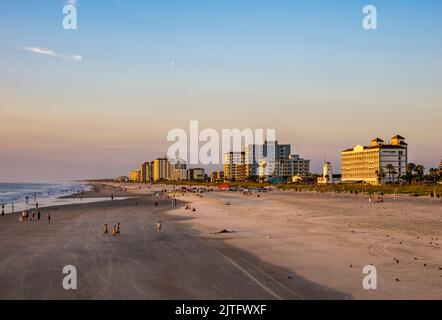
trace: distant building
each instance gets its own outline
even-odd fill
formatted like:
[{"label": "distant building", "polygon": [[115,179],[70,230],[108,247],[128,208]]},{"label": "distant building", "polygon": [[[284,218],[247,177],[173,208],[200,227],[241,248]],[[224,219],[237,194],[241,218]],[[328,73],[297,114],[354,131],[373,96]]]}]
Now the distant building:
[{"label": "distant building", "polygon": [[153,181],[156,182],[171,180],[172,178],[172,167],[168,159],[166,158],[159,158],[153,161]]},{"label": "distant building", "polygon": [[188,173],[186,169],[174,169],[173,174],[173,180],[176,181],[184,181],[188,180]]},{"label": "distant building", "polygon": [[173,169],[182,169],[187,170],[187,163],[183,160],[178,158],[170,161],[173,167]]},{"label": "distant building", "polygon": [[251,144],[246,146],[244,150],[245,161],[246,167],[246,178],[257,178],[259,175],[259,162],[262,160],[267,160],[271,159],[278,160],[288,160],[290,156],[291,150],[291,145],[287,144],[280,144],[279,145],[277,141],[273,142],[264,141],[266,142],[263,144]]},{"label": "distant building", "polygon": [[286,159],[281,159],[273,161],[263,160],[259,161],[259,170],[258,172],[260,181],[275,182],[280,183],[291,182],[293,181],[292,177],[296,176],[299,177],[305,177],[309,175],[310,160],[306,160],[299,157],[299,155],[291,155]]},{"label": "distant building", "polygon": [[184,181],[189,180],[188,178],[187,165],[185,161],[181,159],[177,158],[170,161],[171,162],[172,172],[172,180],[177,181]]},{"label": "distant building", "polygon": [[137,183],[141,181],[141,170],[137,169],[133,170],[131,170],[129,174],[129,181],[132,182],[137,182]]},{"label": "distant building", "polygon": [[226,181],[244,181],[246,178],[245,152],[229,152],[224,155],[224,159],[223,163],[224,167],[224,177]]},{"label": "distant building", "polygon": [[442,160],[441,160],[439,165],[439,169],[441,169],[442,171]]},{"label": "distant building", "polygon": [[212,171],[210,175],[210,179],[211,183],[223,183],[224,181],[224,171]]},{"label": "distant building", "polygon": [[150,162],[146,162],[141,165],[141,173],[140,182],[145,183],[147,183],[151,181],[152,175],[152,167]]},{"label": "distant building", "polygon": [[389,144],[385,144],[383,140],[378,138],[372,140],[369,146],[358,145],[352,148],[347,149],[341,152],[342,182],[364,182],[372,184],[380,184],[388,182],[393,182],[406,173],[406,168],[408,161],[407,154],[408,146],[403,137],[396,135],[391,140]]},{"label": "distant building", "polygon": [[121,176],[117,177],[113,180],[116,182],[127,182],[129,181],[129,177],[125,176]]},{"label": "distant building", "polygon": [[187,176],[188,180],[197,181],[205,181],[205,170],[201,168],[193,168],[187,170]]},{"label": "distant building", "polygon": [[305,177],[309,175],[310,173],[310,160],[304,159],[302,158],[298,155],[290,155],[288,160],[289,172],[287,172],[293,176],[298,176]]}]

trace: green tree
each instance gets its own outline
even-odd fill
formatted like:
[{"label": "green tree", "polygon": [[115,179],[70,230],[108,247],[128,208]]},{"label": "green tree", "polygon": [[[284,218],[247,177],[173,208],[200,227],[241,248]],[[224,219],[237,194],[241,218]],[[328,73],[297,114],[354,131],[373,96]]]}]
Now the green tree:
[{"label": "green tree", "polygon": [[441,180],[441,170],[436,168],[432,168],[429,170],[428,179],[429,180],[434,183],[439,182],[437,181]]},{"label": "green tree", "polygon": [[409,185],[413,181],[414,173],[416,166],[416,164],[412,163],[408,163],[406,167],[406,173],[403,178]]},{"label": "green tree", "polygon": [[424,177],[424,175],[425,167],[422,165],[416,165],[415,169],[414,170],[415,176],[414,174],[414,179],[419,182],[423,181]]},{"label": "green tree", "polygon": [[380,183],[382,182],[382,179],[384,179],[386,175],[382,168],[380,170],[376,170],[376,173],[379,184]]},{"label": "green tree", "polygon": [[392,177],[393,172],[395,174],[394,166],[392,164],[388,164],[387,166],[386,164],[386,168],[388,172],[389,183],[390,181],[391,183]]}]

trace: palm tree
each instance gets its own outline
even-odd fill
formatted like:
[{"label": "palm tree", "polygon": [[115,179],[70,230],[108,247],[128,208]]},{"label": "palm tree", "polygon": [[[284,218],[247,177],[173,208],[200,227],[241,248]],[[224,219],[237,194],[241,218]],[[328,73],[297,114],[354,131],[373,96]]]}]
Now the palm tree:
[{"label": "palm tree", "polygon": [[389,182],[391,182],[391,178],[393,173],[395,174],[394,166],[392,164],[388,164],[387,166],[386,164],[386,168],[388,171]]},{"label": "palm tree", "polygon": [[416,178],[418,181],[422,181],[423,180],[425,167],[422,165],[417,165],[414,170],[416,173]]},{"label": "palm tree", "polygon": [[386,174],[384,172],[382,168],[379,169],[381,170],[376,170],[376,173],[378,181],[381,183],[383,178],[385,178]]},{"label": "palm tree", "polygon": [[407,173],[411,173],[411,175],[414,171],[416,167],[416,164],[412,163],[408,163],[406,167],[406,171]]},{"label": "palm tree", "polygon": [[412,163],[408,163],[406,167],[406,170],[405,179],[407,183],[411,184],[411,183],[413,179],[413,174],[416,168],[416,164]]},{"label": "palm tree", "polygon": [[436,183],[439,179],[440,181],[441,174],[441,170],[436,168],[431,168],[429,171],[428,178],[434,183]]}]

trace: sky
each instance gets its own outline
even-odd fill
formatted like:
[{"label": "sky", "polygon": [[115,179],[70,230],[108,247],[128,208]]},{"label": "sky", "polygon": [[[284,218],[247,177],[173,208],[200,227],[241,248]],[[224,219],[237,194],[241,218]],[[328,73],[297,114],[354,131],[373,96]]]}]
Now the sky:
[{"label": "sky", "polygon": [[[78,30],[64,30],[63,25],[63,9],[68,0],[0,0],[0,182],[56,181],[91,178],[105,178],[123,175],[143,162],[165,154],[171,143],[166,141],[167,132],[175,127],[189,130],[189,121],[198,120],[200,128],[228,129],[239,128],[275,128],[278,142],[292,144],[292,152],[311,160],[311,170],[319,173],[324,159],[332,162],[336,172],[340,170],[340,151],[358,144],[368,144],[372,138],[379,137],[387,141],[395,134],[403,135],[409,144],[409,161],[421,163],[428,168],[437,166],[442,158],[442,19],[442,2],[429,0],[342,0],[338,1],[320,0],[217,0],[70,0],[77,8]],[[377,7],[378,29],[369,31],[362,28],[362,8],[369,3]]]}]

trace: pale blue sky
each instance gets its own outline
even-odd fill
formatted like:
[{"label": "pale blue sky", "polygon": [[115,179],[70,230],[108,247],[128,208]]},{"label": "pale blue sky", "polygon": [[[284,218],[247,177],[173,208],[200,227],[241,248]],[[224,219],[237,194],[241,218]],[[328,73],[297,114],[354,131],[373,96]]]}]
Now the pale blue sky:
[{"label": "pale blue sky", "polygon": [[[67,31],[62,28],[63,0],[1,0],[0,5],[0,96],[1,136],[0,181],[30,181],[112,176],[122,174],[139,163],[165,153],[167,148],[166,133],[174,127],[187,128],[190,120],[199,120],[201,128],[276,128],[278,141],[293,144],[294,152],[311,159],[313,171],[319,171],[324,155],[339,167],[339,151],[355,144],[364,144],[376,136],[387,139],[397,133],[406,137],[410,145],[410,160],[422,163],[428,167],[437,165],[441,158],[442,54],[442,3],[438,1],[369,1],[347,0],[274,1],[102,0],[78,0],[79,31]],[[378,9],[378,31],[362,30],[362,6],[373,3]],[[65,58],[25,51],[24,46],[54,51]],[[72,55],[82,56],[82,61],[72,61]]]}]

